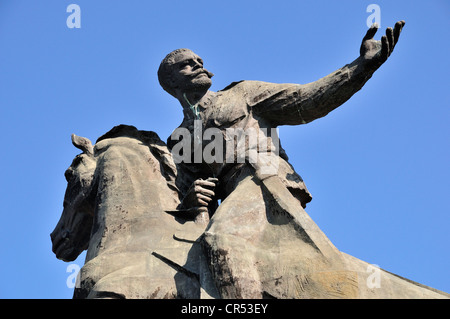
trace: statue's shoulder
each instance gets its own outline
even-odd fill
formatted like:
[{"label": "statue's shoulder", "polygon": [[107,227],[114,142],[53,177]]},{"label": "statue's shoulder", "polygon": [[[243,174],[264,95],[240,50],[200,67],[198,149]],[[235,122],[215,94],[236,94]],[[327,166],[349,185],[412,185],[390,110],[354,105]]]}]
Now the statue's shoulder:
[{"label": "statue's shoulder", "polygon": [[232,90],[242,90],[246,91],[260,88],[264,86],[270,84],[262,81],[248,80],[240,80],[242,81],[233,82],[227,86],[223,89],[217,92],[224,92]]},{"label": "statue's shoulder", "polygon": [[222,92],[227,91],[233,88],[237,85],[246,81],[242,80],[240,81],[233,82],[221,90],[217,91],[220,92]]}]

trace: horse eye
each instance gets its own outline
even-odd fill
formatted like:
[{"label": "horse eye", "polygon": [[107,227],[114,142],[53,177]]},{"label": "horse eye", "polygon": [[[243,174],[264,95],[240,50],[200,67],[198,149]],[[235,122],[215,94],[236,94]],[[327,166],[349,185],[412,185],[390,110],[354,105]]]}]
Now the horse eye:
[{"label": "horse eye", "polygon": [[79,155],[78,156],[77,155],[73,161],[71,166],[74,167],[78,165],[83,162],[83,157]]}]

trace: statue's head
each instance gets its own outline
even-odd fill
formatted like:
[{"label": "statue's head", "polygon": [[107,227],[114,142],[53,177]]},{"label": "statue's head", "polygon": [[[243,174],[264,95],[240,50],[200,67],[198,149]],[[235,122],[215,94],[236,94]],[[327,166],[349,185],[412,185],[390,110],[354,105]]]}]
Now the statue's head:
[{"label": "statue's head", "polygon": [[203,60],[195,53],[188,49],[177,49],[168,54],[161,63],[158,72],[158,78],[163,89],[173,96],[178,98],[179,93],[186,93],[194,91],[206,91],[210,88],[212,83],[211,78],[214,75],[203,67]]}]

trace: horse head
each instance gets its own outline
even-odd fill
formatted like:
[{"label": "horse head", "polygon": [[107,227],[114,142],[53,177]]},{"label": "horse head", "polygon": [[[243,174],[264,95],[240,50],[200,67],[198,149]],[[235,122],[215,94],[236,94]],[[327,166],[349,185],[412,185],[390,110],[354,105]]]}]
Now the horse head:
[{"label": "horse head", "polygon": [[72,261],[76,259],[82,251],[88,247],[93,220],[95,195],[93,191],[94,186],[93,184],[96,161],[94,157],[92,144],[89,139],[72,134],[72,142],[74,146],[83,151],[83,152],[75,157],[70,167],[66,170],[65,175],[68,184],[65,194],[62,214],[59,221],[50,236],[52,243],[52,250],[58,259],[65,261]]}]

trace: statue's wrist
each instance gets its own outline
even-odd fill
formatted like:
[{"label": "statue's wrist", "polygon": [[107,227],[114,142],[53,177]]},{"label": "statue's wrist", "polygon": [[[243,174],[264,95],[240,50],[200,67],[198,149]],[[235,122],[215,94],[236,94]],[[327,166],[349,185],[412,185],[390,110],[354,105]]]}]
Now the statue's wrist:
[{"label": "statue's wrist", "polygon": [[366,58],[362,56],[360,56],[359,59],[360,59],[360,63],[359,64],[364,73],[369,73],[370,75],[373,74],[382,64],[377,57],[373,57],[369,59]]}]

